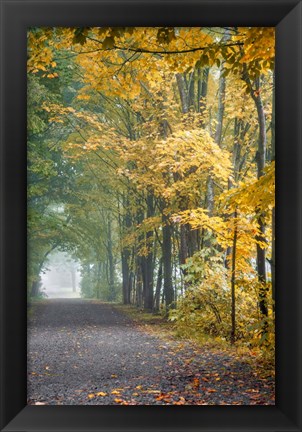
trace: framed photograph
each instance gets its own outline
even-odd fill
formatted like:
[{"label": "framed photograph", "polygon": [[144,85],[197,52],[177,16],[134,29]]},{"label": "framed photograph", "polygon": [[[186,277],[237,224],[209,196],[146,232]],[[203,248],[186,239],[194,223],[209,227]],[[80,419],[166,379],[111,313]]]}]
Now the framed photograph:
[{"label": "framed photograph", "polygon": [[301,1],[127,1],[27,1],[1,0],[1,416],[1,431],[43,430],[112,431],[255,430],[301,431],[301,23]]}]

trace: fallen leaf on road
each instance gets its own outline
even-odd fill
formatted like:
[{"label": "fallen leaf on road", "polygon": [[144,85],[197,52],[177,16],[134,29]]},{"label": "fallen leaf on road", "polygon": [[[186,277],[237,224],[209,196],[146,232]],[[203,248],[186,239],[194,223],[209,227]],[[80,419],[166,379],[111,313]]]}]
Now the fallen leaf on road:
[{"label": "fallen leaf on road", "polygon": [[199,388],[199,383],[200,383],[198,378],[194,378],[193,381],[193,386],[197,388],[198,386]]}]

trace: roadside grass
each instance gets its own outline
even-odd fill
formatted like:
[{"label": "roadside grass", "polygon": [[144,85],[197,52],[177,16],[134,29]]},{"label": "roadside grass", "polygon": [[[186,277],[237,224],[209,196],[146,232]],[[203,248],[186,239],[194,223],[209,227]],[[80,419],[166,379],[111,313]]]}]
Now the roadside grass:
[{"label": "roadside grass", "polygon": [[166,339],[178,339],[175,331],[175,325],[166,318],[166,317],[159,313],[155,313],[147,312],[134,306],[130,305],[117,304],[113,304],[114,308],[124,313],[134,321],[134,323],[140,327],[142,327],[147,331],[161,338]]},{"label": "roadside grass", "polygon": [[275,369],[274,352],[265,348],[257,346],[250,346],[239,341],[232,345],[227,341],[219,337],[214,337],[201,333],[195,332],[191,336],[189,330],[184,334],[180,333],[173,322],[169,321],[167,317],[159,313],[158,314],[147,312],[134,306],[119,304],[112,304],[114,308],[124,313],[132,319],[137,326],[151,334],[165,340],[183,341],[187,341],[196,348],[202,348],[213,352],[219,353],[223,352],[245,363],[248,363],[260,379],[275,378]]}]

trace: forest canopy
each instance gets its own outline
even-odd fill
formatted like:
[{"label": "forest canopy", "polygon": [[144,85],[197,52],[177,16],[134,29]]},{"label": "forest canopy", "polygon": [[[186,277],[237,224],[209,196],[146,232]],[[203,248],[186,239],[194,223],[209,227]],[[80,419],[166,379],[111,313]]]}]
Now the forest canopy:
[{"label": "forest canopy", "polygon": [[257,344],[274,344],[275,261],[275,108],[274,86],[275,30],[269,27],[132,27],[64,28],[30,28],[28,36],[28,293],[30,297],[38,296],[48,257],[56,250],[68,253],[81,264],[81,293],[83,297],[133,304],[147,311],[168,314],[182,333],[203,333],[233,342],[241,340]]}]

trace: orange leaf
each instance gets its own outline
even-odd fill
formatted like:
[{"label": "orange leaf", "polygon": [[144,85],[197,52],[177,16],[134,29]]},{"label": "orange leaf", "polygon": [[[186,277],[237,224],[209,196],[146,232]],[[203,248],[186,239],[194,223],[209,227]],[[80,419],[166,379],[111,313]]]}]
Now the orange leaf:
[{"label": "orange leaf", "polygon": [[194,378],[193,381],[194,388],[195,387],[199,387],[199,383],[200,383],[198,378]]}]

